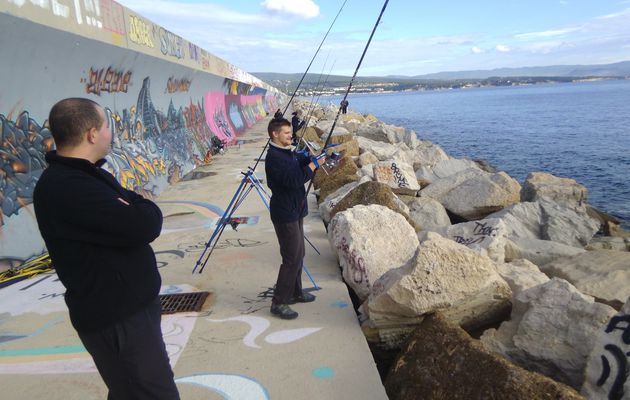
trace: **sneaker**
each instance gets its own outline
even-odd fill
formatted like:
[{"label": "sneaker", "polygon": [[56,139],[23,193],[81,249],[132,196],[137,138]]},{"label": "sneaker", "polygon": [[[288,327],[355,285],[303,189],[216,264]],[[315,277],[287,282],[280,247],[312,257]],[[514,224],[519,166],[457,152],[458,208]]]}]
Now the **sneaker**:
[{"label": "sneaker", "polygon": [[302,294],[291,298],[288,303],[289,304],[302,303],[306,303],[315,301],[316,298],[317,297],[307,292],[302,292]]},{"label": "sneaker", "polygon": [[278,316],[282,319],[294,319],[298,317],[298,313],[293,310],[287,304],[283,304],[273,305],[272,303],[271,309],[271,313]]}]

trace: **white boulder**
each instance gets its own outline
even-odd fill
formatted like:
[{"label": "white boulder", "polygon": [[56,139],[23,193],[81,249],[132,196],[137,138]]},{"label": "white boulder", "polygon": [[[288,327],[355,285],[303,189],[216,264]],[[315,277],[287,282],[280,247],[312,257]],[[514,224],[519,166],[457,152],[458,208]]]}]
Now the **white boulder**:
[{"label": "white boulder", "polygon": [[486,255],[494,261],[501,263],[505,262],[505,240],[507,229],[504,222],[500,219],[492,218],[451,225],[437,230],[441,235],[458,243],[466,246],[471,249]]},{"label": "white boulder", "polygon": [[385,184],[394,189],[403,189],[407,190],[411,193],[417,192],[420,188],[412,167],[400,161],[381,161],[373,165],[374,180]]},{"label": "white boulder", "polygon": [[533,202],[544,198],[568,206],[581,206],[587,202],[588,192],[584,186],[577,183],[574,179],[557,177],[551,174],[542,172],[532,172],[527,177],[523,185],[521,192],[521,201]]},{"label": "white boulder", "polygon": [[539,372],[554,379],[579,389],[582,383],[587,359],[595,343],[596,332],[616,312],[612,307],[594,302],[592,297],[584,295],[568,282],[561,279],[554,278],[547,282],[524,291],[514,297],[511,319],[502,323],[498,330],[492,329],[485,332],[481,338],[482,342],[492,350],[505,356],[517,364],[529,370]]},{"label": "white boulder", "polygon": [[402,215],[380,205],[357,205],[335,215],[330,222],[328,229],[328,237],[333,248],[337,253],[346,283],[353,288],[359,298],[363,300],[368,296],[372,284],[382,275],[389,270],[397,268],[405,264],[414,256],[419,243],[415,232]]},{"label": "white boulder", "polygon": [[518,259],[508,263],[497,263],[497,268],[498,272],[509,285],[513,293],[513,296],[516,296],[523,291],[535,286],[548,282],[550,278],[542,272],[540,270],[536,265],[525,259]]},{"label": "white boulder", "polygon": [[630,295],[630,253],[610,250],[600,250],[598,251],[588,251],[571,257],[561,258],[540,266],[541,270],[547,275],[564,279],[570,282],[582,292],[591,296],[611,302],[617,302],[622,305]]},{"label": "white boulder", "polygon": [[450,219],[444,207],[437,201],[428,197],[416,197],[408,204],[409,208],[409,216],[422,230],[433,231],[452,225]]},{"label": "white boulder", "polygon": [[494,212],[518,202],[520,197],[520,184],[504,172],[492,174],[476,169],[468,169],[453,175],[437,180],[426,187],[421,191],[421,196],[429,196],[443,204],[445,208],[453,213],[469,220],[480,219],[485,217]]},{"label": "white boulder", "polygon": [[630,399],[630,379],[628,379],[628,365],[630,365],[630,297],[621,310],[608,321],[599,331],[595,340],[595,344],[588,360],[586,368],[586,377],[580,393],[589,399],[596,400],[622,399],[626,400]]},{"label": "white boulder", "polygon": [[434,234],[421,244],[416,257],[403,267],[391,270],[382,276],[373,286],[368,299],[362,306],[372,325],[378,327],[390,327],[394,325],[414,324],[420,321],[423,315],[439,310],[451,321],[468,328],[480,326],[494,320],[508,309],[511,293],[509,286],[498,274],[494,263],[489,258],[447,239]]}]

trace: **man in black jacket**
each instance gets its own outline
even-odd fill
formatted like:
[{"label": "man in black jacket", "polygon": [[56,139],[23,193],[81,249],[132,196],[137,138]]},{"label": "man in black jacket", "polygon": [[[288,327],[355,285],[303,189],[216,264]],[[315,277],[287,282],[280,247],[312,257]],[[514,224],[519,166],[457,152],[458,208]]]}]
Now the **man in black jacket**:
[{"label": "man in black jacket", "polygon": [[180,399],[160,329],[161,310],[158,296],[161,280],[153,251],[149,244],[160,235],[163,214],[155,204],[132,191],[124,189],[111,174],[101,168],[111,147],[112,133],[103,109],[96,103],[88,99],[71,98],[57,102],[50,111],[49,124],[57,149],[45,155],[49,166],[42,174],[34,190],[34,205],[38,224],[59,278],[66,289],[65,298],[71,321],[87,351],[91,354],[101,376],[109,389],[109,399]]},{"label": "man in black jacket", "polygon": [[293,152],[291,148],[292,134],[291,123],[285,119],[273,119],[268,126],[268,133],[271,141],[265,160],[265,168],[267,183],[272,192],[270,203],[270,215],[279,243],[282,260],[272,301],[271,313],[285,319],[292,319],[297,318],[298,314],[288,306],[297,302],[310,302],[315,300],[315,296],[302,291],[301,276],[304,253],[304,242],[303,219],[308,213],[306,202],[304,185],[313,178],[315,169],[326,159],[312,160],[301,154]]}]

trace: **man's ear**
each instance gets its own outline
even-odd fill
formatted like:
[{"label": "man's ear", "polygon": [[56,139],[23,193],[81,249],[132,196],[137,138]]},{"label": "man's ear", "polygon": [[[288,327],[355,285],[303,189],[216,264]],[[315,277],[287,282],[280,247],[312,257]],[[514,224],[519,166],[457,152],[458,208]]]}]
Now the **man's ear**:
[{"label": "man's ear", "polygon": [[94,144],[96,141],[98,133],[98,130],[95,128],[91,128],[86,134],[87,139],[88,143]]}]

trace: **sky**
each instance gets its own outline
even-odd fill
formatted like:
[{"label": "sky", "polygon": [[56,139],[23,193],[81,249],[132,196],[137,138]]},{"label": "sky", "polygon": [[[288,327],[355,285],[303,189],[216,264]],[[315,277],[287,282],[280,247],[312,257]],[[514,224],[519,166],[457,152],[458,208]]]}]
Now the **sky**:
[{"label": "sky", "polygon": [[[359,71],[359,76],[416,75],[446,71],[458,71],[512,67],[580,64],[603,64],[630,60],[630,0],[390,0]],[[249,72],[304,73],[340,8],[340,13],[311,68],[312,73],[352,75],[384,4],[383,0],[345,0],[333,0],[116,0],[121,4],[219,57]]]}]

